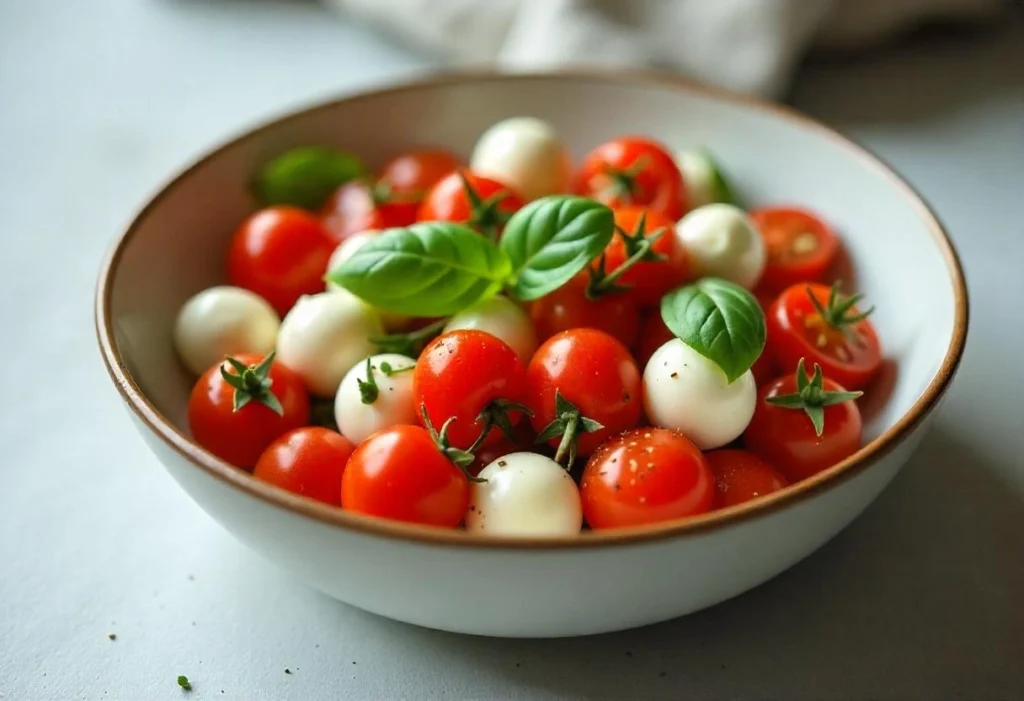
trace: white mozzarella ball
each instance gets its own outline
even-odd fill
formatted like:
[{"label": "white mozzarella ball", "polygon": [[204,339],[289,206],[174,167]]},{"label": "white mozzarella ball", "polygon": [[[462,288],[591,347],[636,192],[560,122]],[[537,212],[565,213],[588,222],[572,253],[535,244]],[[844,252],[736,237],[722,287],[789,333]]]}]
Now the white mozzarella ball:
[{"label": "white mozzarella ball", "polygon": [[[366,360],[358,362],[348,371],[338,388],[334,403],[335,419],[340,433],[355,444],[359,444],[372,434],[387,427],[398,425],[413,425],[417,423],[417,415],[413,398],[413,372],[407,369],[415,366],[416,360],[403,355],[388,353],[370,356],[369,362],[376,391],[376,396],[365,396],[369,401],[364,402],[364,392],[360,387],[360,383],[367,383],[368,376]],[[390,375],[381,368],[384,363],[390,366]]]},{"label": "white mozzarella ball", "polygon": [[521,452],[504,456],[487,465],[478,475],[487,482],[473,483],[469,510],[465,521],[467,530],[502,536],[563,536],[579,534],[582,523],[582,512],[579,490],[570,475],[559,464],[547,457],[535,453]]},{"label": "white mozzarella ball", "polygon": [[527,201],[568,190],[571,174],[571,160],[553,127],[545,121],[531,117],[516,117],[499,122],[490,127],[478,140],[471,155],[470,168],[474,173],[497,180],[511,187]]},{"label": "white mozzarella ball", "polygon": [[477,303],[452,316],[444,328],[444,332],[460,329],[474,329],[486,332],[500,339],[513,349],[521,361],[525,364],[529,363],[538,344],[535,330],[529,316],[519,305],[503,296],[496,296]]},{"label": "white mozzarella ball", "polygon": [[691,209],[700,207],[718,200],[716,177],[713,163],[702,153],[695,151],[684,151],[675,153],[675,161],[683,177],[687,195],[687,201]]},{"label": "white mozzarella ball", "polygon": [[754,287],[762,275],[766,261],[765,245],[758,230],[744,211],[730,204],[714,203],[693,209],[677,223],[675,233],[678,243],[687,251],[692,271],[697,276],[713,276],[723,278],[749,289]]},{"label": "white mozzarella ball", "polygon": [[321,397],[333,397],[344,375],[359,361],[372,354],[376,349],[369,339],[384,333],[377,313],[349,293],[326,292],[301,297],[282,322],[277,343],[277,360],[300,375],[310,392]]},{"label": "white mozzarella ball", "polygon": [[[380,230],[370,229],[351,235],[336,247],[329,260],[327,268],[328,272],[334,269],[350,259],[358,249],[381,234]],[[379,316],[386,329],[396,329],[405,325],[412,318],[404,315],[378,311]],[[327,291],[345,291],[343,288],[331,282],[326,282]]]},{"label": "white mozzarella ball", "polygon": [[260,296],[248,290],[231,286],[217,286],[205,290],[190,298],[179,311],[173,333],[175,347],[186,368],[198,375],[224,360],[226,356],[244,353],[267,354],[274,349],[281,321],[273,307]]},{"label": "white mozzarella ball", "polygon": [[677,430],[689,438],[702,450],[710,450],[725,445],[742,434],[752,418],[756,405],[757,391],[753,376],[749,370],[730,384],[719,367],[677,338],[661,346],[647,363],[643,376],[643,396],[646,415],[655,426]]}]

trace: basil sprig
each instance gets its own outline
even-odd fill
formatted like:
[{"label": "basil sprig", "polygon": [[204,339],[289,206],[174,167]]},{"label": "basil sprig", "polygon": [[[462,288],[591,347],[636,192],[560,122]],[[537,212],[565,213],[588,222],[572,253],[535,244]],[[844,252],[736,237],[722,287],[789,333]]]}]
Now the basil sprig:
[{"label": "basil sprig", "polygon": [[755,362],[763,350],[766,340],[766,329],[764,315],[756,298],[740,286],[722,279],[708,277],[672,292],[662,297],[661,310],[662,318],[670,331],[698,353],[715,363],[724,373],[730,383],[745,373]]},{"label": "basil sprig", "polygon": [[258,172],[252,186],[254,194],[261,205],[290,205],[309,210],[319,209],[339,186],[366,173],[365,167],[359,158],[351,154],[323,147],[300,147],[285,152],[266,163]]}]

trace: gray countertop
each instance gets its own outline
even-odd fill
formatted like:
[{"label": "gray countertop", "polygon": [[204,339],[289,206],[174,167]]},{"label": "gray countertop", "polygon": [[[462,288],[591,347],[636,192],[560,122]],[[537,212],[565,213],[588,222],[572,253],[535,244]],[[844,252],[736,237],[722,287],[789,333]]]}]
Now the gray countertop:
[{"label": "gray countertop", "polygon": [[363,614],[304,587],[237,544],[179,490],[136,436],[99,362],[92,331],[91,294],[101,256],[121,225],[168,174],[226,135],[294,105],[428,70],[431,64],[310,3],[185,0],[38,1],[0,4],[0,275],[3,279],[0,435],[0,699],[182,699],[174,678],[188,674],[195,699],[429,699],[1024,698],[1024,381],[1021,301],[1024,297],[1024,23],[1019,13],[991,33],[924,38],[868,58],[814,64],[801,71],[792,102],[872,148],[902,172],[930,200],[955,237],[968,273],[972,305],[970,339],[960,375],[930,436],[894,483],[858,521],[813,557],[754,591],[705,612],[650,628],[586,639],[543,641],[477,639],[419,629]]}]

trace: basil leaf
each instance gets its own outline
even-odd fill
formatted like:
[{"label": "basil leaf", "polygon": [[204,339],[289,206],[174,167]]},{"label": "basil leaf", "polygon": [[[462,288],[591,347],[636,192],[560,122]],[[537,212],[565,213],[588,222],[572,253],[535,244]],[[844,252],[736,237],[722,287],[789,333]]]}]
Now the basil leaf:
[{"label": "basil leaf", "polygon": [[536,200],[512,215],[505,228],[500,244],[512,264],[514,279],[510,286],[511,295],[522,302],[540,298],[565,284],[605,249],[614,232],[614,218],[611,208],[592,200],[575,196],[555,195]]},{"label": "basil leaf", "polygon": [[453,314],[499,291],[511,274],[511,265],[503,251],[493,242],[461,224],[446,222],[424,222],[405,228],[389,229],[360,247],[350,258],[326,276],[327,280],[343,287],[373,306],[388,312],[419,316],[445,316]]},{"label": "basil leaf", "polygon": [[662,317],[669,330],[690,347],[716,364],[725,374],[730,383],[746,372],[755,362],[763,350],[766,339],[766,329],[764,315],[755,297],[740,286],[722,279],[709,277],[665,295],[662,299],[661,308]]},{"label": "basil leaf", "polygon": [[314,211],[321,207],[335,189],[349,181],[364,174],[367,170],[359,158],[354,155],[321,147],[301,147],[286,152],[266,163],[260,170],[253,183],[253,191],[258,201],[263,205],[291,205]]},{"label": "basil leaf", "polygon": [[712,190],[713,201],[723,203],[737,205],[737,200],[734,189],[717,161],[708,150],[702,150],[701,155],[707,160],[712,179]]}]

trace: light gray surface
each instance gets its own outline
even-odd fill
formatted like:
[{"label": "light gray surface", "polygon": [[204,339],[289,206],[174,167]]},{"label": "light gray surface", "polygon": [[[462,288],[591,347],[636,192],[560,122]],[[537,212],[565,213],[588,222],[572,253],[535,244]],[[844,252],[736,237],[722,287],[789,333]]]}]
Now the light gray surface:
[{"label": "light gray surface", "polygon": [[509,641],[468,638],[411,628],[350,609],[298,584],[237,544],[183,495],[136,436],[98,360],[93,338],[91,296],[99,259],[120,226],[171,171],[226,135],[293,105],[419,71],[426,63],[310,5],[263,2],[0,0],[0,221],[3,227],[0,446],[0,698],[181,699],[175,677],[188,674],[194,699],[603,698],[1021,698],[1024,694],[1024,440],[1021,312],[1024,246],[1024,26],[1019,17],[994,35],[934,39],[863,61],[818,65],[803,71],[794,102],[867,144],[904,173],[934,205],[959,244],[972,288],[971,337],[962,370],[931,436],[895,483],[861,519],[817,555],[754,592],[690,618],[623,634],[567,641]]}]

